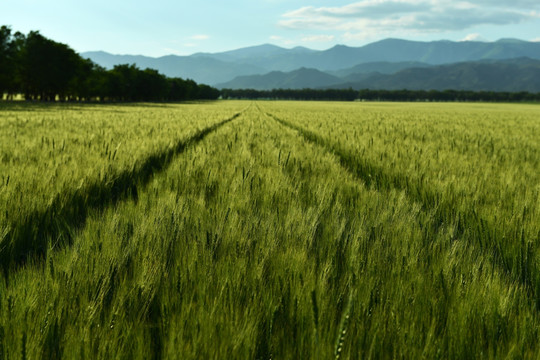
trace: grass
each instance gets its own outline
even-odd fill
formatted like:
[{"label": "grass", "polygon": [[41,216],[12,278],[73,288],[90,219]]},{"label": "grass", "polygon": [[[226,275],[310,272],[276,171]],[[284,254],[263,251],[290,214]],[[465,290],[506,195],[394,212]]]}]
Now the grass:
[{"label": "grass", "polygon": [[[538,192],[538,107],[501,105],[441,105],[219,102],[211,104],[152,108],[127,106],[36,109],[3,110],[0,119],[12,119],[10,127],[1,127],[0,135],[9,140],[8,130],[17,125],[12,116],[54,119],[64,113],[64,137],[70,146],[65,154],[81,161],[58,163],[57,172],[81,174],[78,165],[87,161],[106,171],[99,177],[92,171],[84,178],[106,187],[106,179],[169,149],[168,143],[189,144],[163,158],[142,177],[138,175],[118,183],[118,192],[128,194],[94,207],[89,197],[79,200],[85,210],[83,222],[68,221],[53,232],[47,223],[36,238],[45,248],[41,255],[32,254],[16,267],[10,259],[0,280],[0,358],[292,358],[442,358],[536,358],[539,351],[539,323],[537,286],[539,205]],[[68,134],[84,118],[91,124],[93,118],[100,126],[81,127],[80,134],[108,126],[133,144],[131,153],[118,153],[120,163],[110,167],[101,147],[87,153],[71,142],[79,133]],[[140,126],[126,126],[133,117],[147,118],[149,130],[136,139],[128,135]],[[9,167],[13,181],[23,189],[27,170],[22,159],[18,166]],[[63,207],[72,208],[73,193],[67,180],[48,189],[67,195]],[[0,193],[13,208],[29,194],[4,193]],[[51,160],[28,140],[25,154]],[[40,208],[58,215],[59,203],[42,203]],[[71,240],[62,246],[55,245],[57,238],[68,232]],[[7,214],[0,224],[16,224],[19,218]],[[38,196],[46,197],[46,182],[35,187]],[[154,139],[151,129],[164,137]],[[28,214],[32,205],[19,211]]]}]

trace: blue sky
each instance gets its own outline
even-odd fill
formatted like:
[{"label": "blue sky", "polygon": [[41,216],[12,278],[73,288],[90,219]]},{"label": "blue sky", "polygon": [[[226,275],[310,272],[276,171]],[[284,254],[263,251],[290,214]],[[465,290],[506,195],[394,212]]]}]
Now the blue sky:
[{"label": "blue sky", "polygon": [[515,38],[531,41],[540,41],[540,0],[366,0],[359,1],[279,0],[236,0],[220,1],[210,0],[188,1],[157,0],[149,1],[133,0],[129,1],[99,0],[85,2],[76,0],[0,0],[0,24],[9,25],[15,30],[26,33],[31,30],[37,30],[51,39],[68,44],[78,52],[102,50],[117,54],[139,54],[153,56],[172,54],[186,55],[198,52],[217,52],[266,43],[270,43],[285,47],[304,46],[316,49],[326,49],[338,44],[357,46],[390,37],[423,41],[446,39],[492,41],[502,38]]}]

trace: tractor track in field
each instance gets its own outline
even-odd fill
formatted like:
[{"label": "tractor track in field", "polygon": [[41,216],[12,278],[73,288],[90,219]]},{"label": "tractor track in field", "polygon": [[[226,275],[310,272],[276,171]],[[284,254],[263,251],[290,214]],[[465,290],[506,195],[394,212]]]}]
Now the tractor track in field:
[{"label": "tractor track in field", "polygon": [[[451,204],[445,202],[441,194],[432,191],[421,184],[412,180],[405,175],[388,173],[383,168],[351,154],[315,133],[258,108],[262,112],[281,125],[295,131],[306,141],[322,148],[336,157],[342,167],[355,178],[363,182],[366,186],[385,191],[395,189],[404,191],[409,199],[422,205],[425,210],[433,212],[432,230],[437,233],[444,225],[456,223],[457,227],[454,238],[464,237],[473,241],[468,245],[478,248],[483,255],[487,254],[490,262],[499,269],[500,273],[510,281],[515,282],[523,286],[529,295],[536,309],[540,311],[540,266],[536,265],[534,256],[529,253],[529,248],[521,249],[526,253],[519,255],[527,264],[517,269],[512,266],[517,260],[504,250],[504,238],[502,229],[480,217],[474,209],[461,210],[453,208]],[[515,240],[527,245],[535,239],[526,239],[523,233]]]},{"label": "tractor track in field", "polygon": [[138,192],[146,187],[153,177],[165,171],[176,157],[188,149],[195,146],[210,134],[241,116],[247,110],[244,109],[230,117],[198,131],[189,138],[177,141],[172,147],[152,154],[140,161],[135,163],[133,168],[124,170],[118,173],[108,175],[101,181],[95,181],[66,195],[61,193],[55,197],[49,206],[42,210],[31,212],[18,222],[10,225],[0,241],[0,264],[6,277],[11,269],[22,267],[30,258],[38,259],[43,258],[52,242],[53,248],[67,246],[72,244],[75,231],[83,227],[91,211],[99,211],[115,205],[123,200],[130,199],[138,200]]}]

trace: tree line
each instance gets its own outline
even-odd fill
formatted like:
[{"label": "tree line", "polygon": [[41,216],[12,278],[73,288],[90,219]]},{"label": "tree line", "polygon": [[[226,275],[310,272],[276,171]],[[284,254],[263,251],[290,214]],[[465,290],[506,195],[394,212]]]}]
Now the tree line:
[{"label": "tree line", "polygon": [[358,91],[350,89],[311,89],[307,88],[302,90],[292,89],[255,90],[253,89],[222,89],[221,94],[224,99],[249,99],[254,100],[258,99],[279,100],[307,100],[330,101],[352,101],[358,99]]},{"label": "tree line", "polygon": [[257,90],[251,89],[222,89],[221,94],[224,99],[277,100],[309,100],[348,101],[362,100],[365,101],[394,101],[409,102],[420,101],[461,102],[465,101],[478,102],[540,102],[540,93],[518,92],[469,91],[463,90],[446,90],[442,91],[434,90],[374,90],[366,89],[358,91],[350,89],[302,89],[298,90],[292,89]]},{"label": "tree line", "polygon": [[82,57],[67,45],[46,38],[36,31],[32,31],[25,35],[19,32],[13,33],[10,27],[2,26],[0,30],[0,100],[5,93],[8,99],[18,94],[22,94],[26,100],[51,101],[179,101],[205,99],[210,100],[220,97],[220,91],[207,85],[197,84],[194,80],[167,77],[152,69],[141,70],[134,65],[118,65],[108,70]]},{"label": "tree line", "polygon": [[367,89],[358,91],[358,99],[369,101],[401,101],[405,102],[420,101],[461,102],[540,102],[540,93],[518,92],[473,91],[465,90],[445,90],[441,91],[435,90],[372,90]]}]

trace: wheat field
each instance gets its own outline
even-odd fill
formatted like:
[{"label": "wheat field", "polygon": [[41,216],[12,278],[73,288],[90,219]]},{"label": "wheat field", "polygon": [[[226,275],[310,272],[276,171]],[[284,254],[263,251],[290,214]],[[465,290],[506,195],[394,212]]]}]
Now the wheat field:
[{"label": "wheat field", "polygon": [[0,359],[393,359],[506,359],[539,358],[540,350],[540,106],[521,104],[270,102],[220,101],[188,104],[72,105],[0,104]]}]

